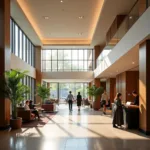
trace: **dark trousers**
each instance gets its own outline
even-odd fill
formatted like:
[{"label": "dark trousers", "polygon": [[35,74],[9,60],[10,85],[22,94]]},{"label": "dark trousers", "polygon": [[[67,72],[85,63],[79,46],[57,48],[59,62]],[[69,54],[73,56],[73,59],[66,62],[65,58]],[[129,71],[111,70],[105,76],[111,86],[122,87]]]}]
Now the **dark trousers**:
[{"label": "dark trousers", "polygon": [[72,100],[70,100],[68,101],[69,105],[69,109],[71,112],[72,108],[72,102],[73,104]]},{"label": "dark trousers", "polygon": [[40,118],[39,114],[37,110],[33,110],[32,113],[35,114],[36,117]]}]

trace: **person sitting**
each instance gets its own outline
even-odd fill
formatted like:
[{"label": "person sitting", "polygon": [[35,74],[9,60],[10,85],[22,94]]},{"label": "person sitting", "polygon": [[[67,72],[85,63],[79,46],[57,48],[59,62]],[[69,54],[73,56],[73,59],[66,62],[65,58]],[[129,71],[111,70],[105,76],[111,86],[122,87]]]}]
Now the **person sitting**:
[{"label": "person sitting", "polygon": [[122,126],[124,124],[123,117],[123,109],[122,105],[123,107],[121,100],[122,102],[121,97],[122,99],[122,94],[121,93],[117,93],[116,97],[115,98],[114,103],[115,105],[113,109],[114,109],[113,122],[113,127],[117,128],[115,127],[120,126]]},{"label": "person sitting", "polygon": [[[31,110],[31,111],[35,116],[36,118],[37,116],[39,121],[40,119],[40,117],[38,111],[35,109],[30,109],[29,105],[32,105],[28,103],[30,102],[27,100],[25,103],[25,107],[24,105],[25,110]],[[34,106],[32,106],[32,107],[33,107]]]},{"label": "person sitting", "polygon": [[134,102],[130,103],[133,105],[135,105],[139,106],[139,96],[135,90],[134,92],[133,90],[132,95],[135,97]]}]

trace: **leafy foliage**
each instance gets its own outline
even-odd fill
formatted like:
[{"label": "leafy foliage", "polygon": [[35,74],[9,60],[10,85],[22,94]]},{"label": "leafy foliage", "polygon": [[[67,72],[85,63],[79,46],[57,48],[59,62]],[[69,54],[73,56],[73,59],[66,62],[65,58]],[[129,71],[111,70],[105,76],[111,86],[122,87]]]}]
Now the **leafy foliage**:
[{"label": "leafy foliage", "polygon": [[94,85],[90,87],[87,87],[87,91],[88,95],[94,97],[95,101],[97,97],[98,96],[102,94],[104,90],[103,87],[97,87]]},{"label": "leafy foliage", "polygon": [[48,98],[49,98],[50,94],[50,88],[47,88],[46,85],[43,84],[43,85],[38,84],[37,87],[36,93],[38,94],[35,94],[41,98],[43,102]]},{"label": "leafy foliage", "polygon": [[25,76],[25,73],[26,75],[27,71],[22,72],[19,70],[13,70],[5,72],[5,78],[3,79],[1,79],[0,84],[1,82],[0,87],[1,87],[0,89],[0,93],[4,93],[1,95],[6,97],[4,98],[7,98],[11,100],[12,104],[12,118],[16,119],[17,117],[16,109],[17,105],[17,104],[21,104],[19,103],[24,100],[26,95],[30,92],[29,87],[26,87],[28,86],[22,84],[21,81]]}]

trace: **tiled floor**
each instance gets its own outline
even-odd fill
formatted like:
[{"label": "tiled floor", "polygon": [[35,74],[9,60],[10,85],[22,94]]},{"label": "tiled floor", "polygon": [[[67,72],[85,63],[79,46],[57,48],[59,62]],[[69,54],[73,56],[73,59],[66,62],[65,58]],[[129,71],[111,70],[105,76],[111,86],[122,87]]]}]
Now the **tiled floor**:
[{"label": "tiled floor", "polygon": [[67,105],[59,105],[59,113],[51,120],[49,120],[48,124],[43,127],[39,128],[24,128],[18,131],[0,131],[0,150],[150,150],[150,137],[147,137],[137,131],[129,131],[118,129],[112,128],[112,123],[111,125],[112,120],[109,114],[105,116],[99,111],[94,111],[89,108],[83,108],[79,114],[75,105],[73,113],[69,113]]}]

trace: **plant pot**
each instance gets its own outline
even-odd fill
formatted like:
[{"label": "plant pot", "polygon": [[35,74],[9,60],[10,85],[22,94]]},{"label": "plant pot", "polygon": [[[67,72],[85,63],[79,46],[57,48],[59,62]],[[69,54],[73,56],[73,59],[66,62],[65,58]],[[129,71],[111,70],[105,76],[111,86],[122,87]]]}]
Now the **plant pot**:
[{"label": "plant pot", "polygon": [[17,119],[10,119],[10,125],[12,129],[20,129],[22,126],[22,118],[18,117]]},{"label": "plant pot", "polygon": [[100,104],[99,100],[95,100],[93,103],[93,109],[97,111],[100,109]]}]

